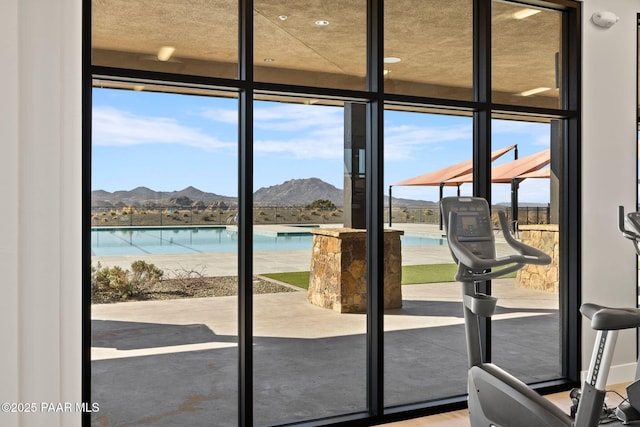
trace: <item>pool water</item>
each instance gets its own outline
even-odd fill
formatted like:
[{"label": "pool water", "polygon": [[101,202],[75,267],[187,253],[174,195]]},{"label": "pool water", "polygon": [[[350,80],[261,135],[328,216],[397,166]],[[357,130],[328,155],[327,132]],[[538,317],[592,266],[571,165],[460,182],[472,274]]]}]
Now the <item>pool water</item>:
[{"label": "pool water", "polygon": [[[221,252],[237,252],[237,231],[221,228],[185,228],[113,229],[95,229],[91,231],[91,256],[133,255],[146,254],[175,254]],[[310,250],[312,245],[312,235],[308,231],[290,234],[262,234],[254,233],[254,251],[295,250]],[[403,246],[421,246],[446,245],[446,239],[436,238],[420,235],[402,235],[401,240]]]}]

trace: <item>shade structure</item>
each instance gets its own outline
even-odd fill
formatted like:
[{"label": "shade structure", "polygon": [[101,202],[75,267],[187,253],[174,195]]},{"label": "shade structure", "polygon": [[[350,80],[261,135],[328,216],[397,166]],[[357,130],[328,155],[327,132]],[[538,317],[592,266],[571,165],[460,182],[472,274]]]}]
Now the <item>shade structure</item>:
[{"label": "shade structure", "polygon": [[[443,185],[448,186],[460,185],[450,181],[452,178],[471,173],[473,168],[473,160],[469,160],[421,175],[391,184],[391,186],[439,186]],[[492,152],[491,159],[493,161],[515,148],[518,146],[515,144]]]},{"label": "shade structure", "polygon": [[549,168],[542,168],[544,169],[539,169],[535,171],[523,174],[518,176],[519,179],[538,178],[550,178],[551,176],[551,169]]},{"label": "shade structure", "polygon": [[[439,199],[441,200],[443,196],[443,186],[458,186],[459,192],[459,184],[453,182],[449,182],[451,179],[461,175],[469,174],[473,169],[473,161],[469,160],[453,165],[409,179],[397,182],[389,186],[389,226],[392,226],[392,186],[439,186],[440,190]],[[510,151],[516,148],[516,158],[517,156],[517,144],[512,145],[496,150],[491,153],[491,161],[493,161]],[[442,229],[442,218],[440,213],[440,229]]]},{"label": "shade structure", "polygon": [[[550,150],[547,149],[522,158],[493,167],[491,177],[492,183],[511,183],[514,179],[539,178],[549,177],[550,172],[536,172],[550,164]],[[472,172],[466,174],[454,177],[448,180],[446,185],[460,185],[464,183],[472,182],[473,176]]]},{"label": "shade structure", "polygon": [[[491,177],[492,183],[510,183],[512,187],[512,210],[514,217],[514,224],[517,219],[517,192],[519,183],[525,178],[550,178],[550,168],[541,169],[550,164],[550,150],[546,149],[528,156],[498,165],[492,168]],[[443,196],[442,191],[443,186],[459,186],[465,183],[472,182],[473,178],[472,161],[467,161],[393,184],[389,187],[389,196],[390,204],[389,213],[391,225],[391,186],[439,186],[440,190],[440,200]],[[517,146],[517,144],[492,152],[491,161],[495,160]],[[442,229],[442,218],[440,218],[440,229]]]}]

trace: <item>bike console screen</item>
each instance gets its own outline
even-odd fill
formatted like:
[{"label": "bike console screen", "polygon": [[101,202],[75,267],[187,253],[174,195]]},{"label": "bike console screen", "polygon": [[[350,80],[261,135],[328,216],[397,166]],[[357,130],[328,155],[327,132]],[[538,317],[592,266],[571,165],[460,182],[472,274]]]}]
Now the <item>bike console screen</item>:
[{"label": "bike console screen", "polygon": [[443,214],[447,220],[450,211],[456,212],[456,224],[452,224],[448,225],[450,233],[454,234],[459,242],[463,244],[471,251],[480,257],[487,259],[495,257],[494,239],[491,222],[490,213],[488,205],[484,199],[469,197],[452,197],[442,199]]}]

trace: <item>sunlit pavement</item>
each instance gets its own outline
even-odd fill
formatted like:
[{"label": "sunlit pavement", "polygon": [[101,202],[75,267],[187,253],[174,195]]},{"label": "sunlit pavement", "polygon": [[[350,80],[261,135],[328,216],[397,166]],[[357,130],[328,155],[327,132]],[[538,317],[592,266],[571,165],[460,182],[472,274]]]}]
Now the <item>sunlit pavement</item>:
[{"label": "sunlit pavement", "polygon": [[[92,400],[100,403],[100,412],[93,415],[93,425],[220,426],[237,425],[237,297],[219,297],[92,305]],[[366,315],[340,314],[308,304],[305,291],[289,293],[255,295],[253,324],[254,388],[256,424],[265,424],[355,412],[364,409],[366,394]],[[466,359],[459,283],[450,283],[403,286],[403,307],[385,313],[385,403],[390,405],[425,400],[464,393],[466,385]],[[494,322],[494,351],[501,364],[522,378],[535,380],[555,375],[559,368],[557,294],[515,288],[511,278],[493,281],[493,291],[500,299]]]}]

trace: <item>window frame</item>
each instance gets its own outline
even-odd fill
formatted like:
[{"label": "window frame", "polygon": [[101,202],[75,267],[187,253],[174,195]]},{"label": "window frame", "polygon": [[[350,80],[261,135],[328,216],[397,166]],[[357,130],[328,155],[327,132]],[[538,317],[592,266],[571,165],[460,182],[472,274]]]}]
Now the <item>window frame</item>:
[{"label": "window frame", "polygon": [[[239,205],[238,286],[239,381],[238,418],[240,426],[253,426],[253,323],[252,284],[253,268],[252,225],[253,187],[253,105],[257,93],[295,94],[367,102],[367,133],[366,186],[369,197],[367,203],[367,260],[367,289],[369,294],[367,320],[367,396],[368,412],[322,419],[295,425],[368,425],[426,415],[466,407],[466,396],[384,408],[384,360],[383,233],[384,219],[383,121],[385,104],[432,106],[440,109],[463,110],[473,115],[473,195],[491,200],[490,160],[491,146],[491,120],[494,113],[546,116],[565,120],[562,160],[560,230],[560,305],[563,376],[555,380],[533,385],[541,393],[570,388],[578,384],[580,371],[580,216],[580,171],[581,3],[573,0],[529,0],[525,3],[562,11],[563,91],[563,109],[554,109],[491,103],[491,0],[473,0],[473,101],[465,101],[385,93],[383,80],[384,0],[367,0],[367,71],[366,90],[361,91],[260,82],[254,80],[253,35],[253,0],[238,0],[239,79],[226,79],[99,66],[91,64],[91,0],[83,0],[83,182],[83,260],[83,344],[82,389],[83,401],[91,402],[91,312],[90,277],[91,123],[92,102],[91,93],[94,79],[136,82],[149,82],[190,87],[222,88],[238,92],[239,117],[238,128],[239,158],[238,173]],[[481,327],[487,358],[491,353],[491,323],[488,319]],[[82,415],[83,425],[90,426],[90,413]],[[481,286],[490,294],[491,283]]]}]

